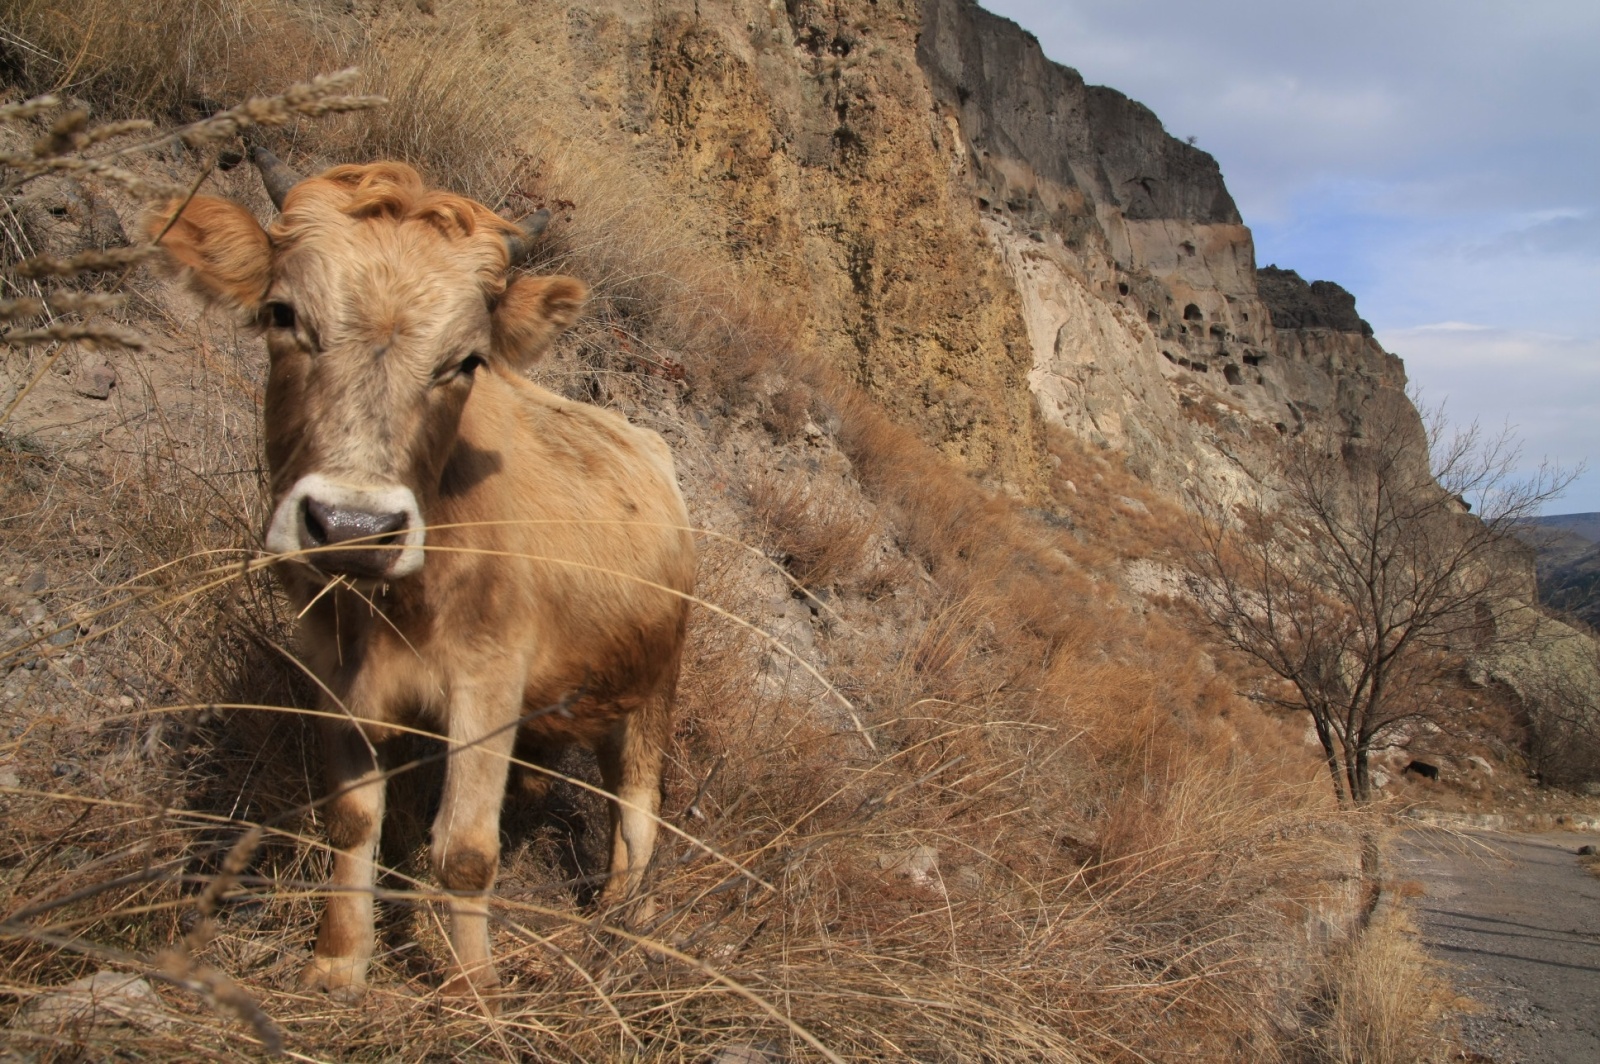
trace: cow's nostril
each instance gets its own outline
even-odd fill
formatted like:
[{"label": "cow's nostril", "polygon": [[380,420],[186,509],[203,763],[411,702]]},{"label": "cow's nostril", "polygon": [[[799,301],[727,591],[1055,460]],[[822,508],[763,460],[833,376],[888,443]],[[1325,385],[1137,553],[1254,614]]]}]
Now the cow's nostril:
[{"label": "cow's nostril", "polygon": [[306,534],[305,545],[313,547],[326,545],[329,541],[328,529],[330,508],[307,496],[302,502],[303,523]]}]

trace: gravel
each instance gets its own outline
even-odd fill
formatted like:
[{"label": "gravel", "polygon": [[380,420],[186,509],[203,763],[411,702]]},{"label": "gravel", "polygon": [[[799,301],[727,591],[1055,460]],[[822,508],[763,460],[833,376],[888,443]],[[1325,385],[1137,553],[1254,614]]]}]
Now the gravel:
[{"label": "gravel", "polygon": [[1395,856],[1395,878],[1420,880],[1427,893],[1413,903],[1427,948],[1454,967],[1456,987],[1482,1006],[1457,1018],[1468,1049],[1500,1064],[1593,1064],[1600,1061],[1600,906],[1600,880],[1580,867],[1576,851],[1595,837],[1564,832],[1535,835],[1414,829],[1403,834]]}]

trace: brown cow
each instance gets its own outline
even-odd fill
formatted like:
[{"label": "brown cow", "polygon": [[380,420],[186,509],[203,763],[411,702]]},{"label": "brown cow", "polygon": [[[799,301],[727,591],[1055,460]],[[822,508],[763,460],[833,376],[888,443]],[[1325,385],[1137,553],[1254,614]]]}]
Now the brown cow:
[{"label": "brown cow", "polygon": [[303,984],[353,996],[364,986],[374,945],[374,865],[384,807],[384,746],[394,724],[435,729],[451,747],[431,848],[433,868],[449,895],[454,971],[446,992],[485,992],[497,985],[488,939],[487,900],[498,866],[500,817],[510,759],[574,741],[595,749],[612,803],[613,838],[606,904],[635,898],[655,840],[662,763],[696,557],[670,454],[662,439],[605,410],[564,400],[519,375],[576,316],[586,292],[573,278],[507,275],[528,244],[517,228],[469,199],[425,188],[414,169],[395,163],[338,167],[302,181],[259,148],[256,158],[281,213],[266,230],[234,202],[196,196],[160,242],[204,294],[255,315],[271,356],[263,422],[274,506],[265,542],[301,615],[302,651],[324,690],[321,709],[345,718],[322,725],[329,798],[323,810],[333,854],[332,892]]}]

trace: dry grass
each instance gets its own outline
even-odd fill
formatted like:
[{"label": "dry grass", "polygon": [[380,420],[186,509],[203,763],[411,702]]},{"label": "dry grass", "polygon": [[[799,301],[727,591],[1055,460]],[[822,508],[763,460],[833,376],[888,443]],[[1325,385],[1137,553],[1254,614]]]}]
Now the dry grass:
[{"label": "dry grass", "polygon": [[402,7],[364,27],[356,45],[347,49],[346,62],[358,66],[392,103],[377,114],[310,139],[318,153],[333,161],[403,159],[438,181],[490,204],[500,205],[515,189],[522,162],[508,148],[525,140],[528,124],[541,108],[542,85],[519,71],[510,57],[520,43],[512,34],[512,22],[526,17],[512,2],[454,5],[439,18],[419,19]]},{"label": "dry grass", "polygon": [[1186,550],[1190,518],[1173,499],[1159,494],[1128,471],[1117,452],[1096,450],[1056,426],[1047,431],[1047,444],[1054,466],[1050,484],[1051,499],[1060,512],[1070,516],[1085,564],[1110,568],[1135,558],[1173,558]]},{"label": "dry grass", "polygon": [[93,102],[104,115],[115,117],[160,117],[187,120],[220,107],[315,73],[339,69],[331,24],[317,25],[315,5],[298,5],[279,0],[22,0],[6,0],[0,7],[0,22],[5,28],[5,51],[20,85],[30,94],[61,90]]},{"label": "dry grass", "polygon": [[1455,1059],[1445,1023],[1455,997],[1433,963],[1425,954],[1405,911],[1397,907],[1380,916],[1361,938],[1336,954],[1331,966],[1315,1058],[1334,1064],[1404,1064]]},{"label": "dry grass", "polygon": [[809,484],[801,478],[761,473],[749,484],[749,502],[754,518],[765,529],[764,539],[773,545],[778,561],[804,585],[819,587],[833,586],[852,581],[872,561],[868,551],[879,531],[862,509],[858,494],[853,500],[840,486],[822,480]]},{"label": "dry grass", "polygon": [[[425,103],[380,125],[294,133],[308,158],[351,146],[420,160],[458,188],[558,212],[544,262],[594,284],[593,311],[545,371],[568,394],[640,408],[716,471],[689,485],[717,535],[704,540],[699,609],[686,662],[665,815],[671,829],[653,876],[663,916],[634,934],[587,906],[605,841],[592,764],[573,756],[544,805],[509,805],[495,944],[512,995],[494,1020],[434,996],[444,946],[422,845],[439,768],[436,745],[416,739],[417,766],[394,780],[376,986],[365,1005],[346,1009],[291,989],[310,942],[324,869],[305,681],[292,661],[292,624],[269,580],[240,567],[262,523],[254,409],[264,368],[248,337],[157,315],[181,372],[155,372],[104,451],[82,437],[6,435],[0,457],[0,581],[16,636],[0,641],[0,761],[17,779],[0,787],[10,831],[0,848],[0,1009],[12,1018],[49,988],[103,967],[163,975],[174,1028],[8,1032],[44,1058],[78,1059],[133,1045],[148,1058],[200,1060],[243,1053],[268,1030],[239,1001],[258,1006],[294,1051],[309,1057],[701,1060],[739,1045],[807,1059],[1032,1060],[1292,1060],[1306,1042],[1305,1005],[1328,986],[1321,962],[1351,904],[1352,828],[1327,799],[1319,768],[1237,698],[1190,637],[1158,616],[1128,614],[1092,575],[1100,549],[1057,534],[972,483],[835,373],[791,348],[792,312],[742,279],[695,234],[705,227],[647,183],[637,161],[522,101],[495,114],[471,81],[431,60],[449,46],[492,56],[522,40],[476,4],[477,18],[310,23],[265,1],[184,6],[215,19],[188,44],[189,86],[218,75],[208,35],[305,25],[316,48],[377,50],[373,89]],[[788,585],[742,543],[775,546],[799,579],[844,590],[827,612],[784,631],[833,691],[773,649],[762,612]],[[169,109],[189,93],[97,46],[82,49],[85,84]],[[808,419],[822,424],[848,475],[775,477],[750,453],[791,445]],[[41,49],[99,37],[43,37],[54,3],[11,6]],[[1339,977],[1338,1008],[1381,1010],[1381,984]],[[267,829],[230,878],[223,857],[254,824]],[[1148,539],[1148,526],[1131,518],[1106,532]],[[753,485],[748,500],[716,488],[715,478]],[[892,539],[889,563],[861,559]]]}]

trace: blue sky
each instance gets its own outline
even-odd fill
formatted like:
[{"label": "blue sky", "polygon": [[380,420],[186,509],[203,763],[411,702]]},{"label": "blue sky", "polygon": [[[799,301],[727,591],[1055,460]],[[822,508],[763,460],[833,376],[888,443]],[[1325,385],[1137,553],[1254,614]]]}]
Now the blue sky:
[{"label": "blue sky", "polygon": [[1191,137],[1215,156],[1256,242],[1258,259],[1348,287],[1385,347],[1403,358],[1426,403],[1444,402],[1452,420],[1515,429],[1530,468],[1542,458],[1592,467],[1549,512],[1600,511],[1600,3],[1595,0],[1348,0],[1335,4],[1284,3],[1280,0],[982,0],[984,6],[1032,30],[1049,56],[1152,107],[1173,135]]}]

